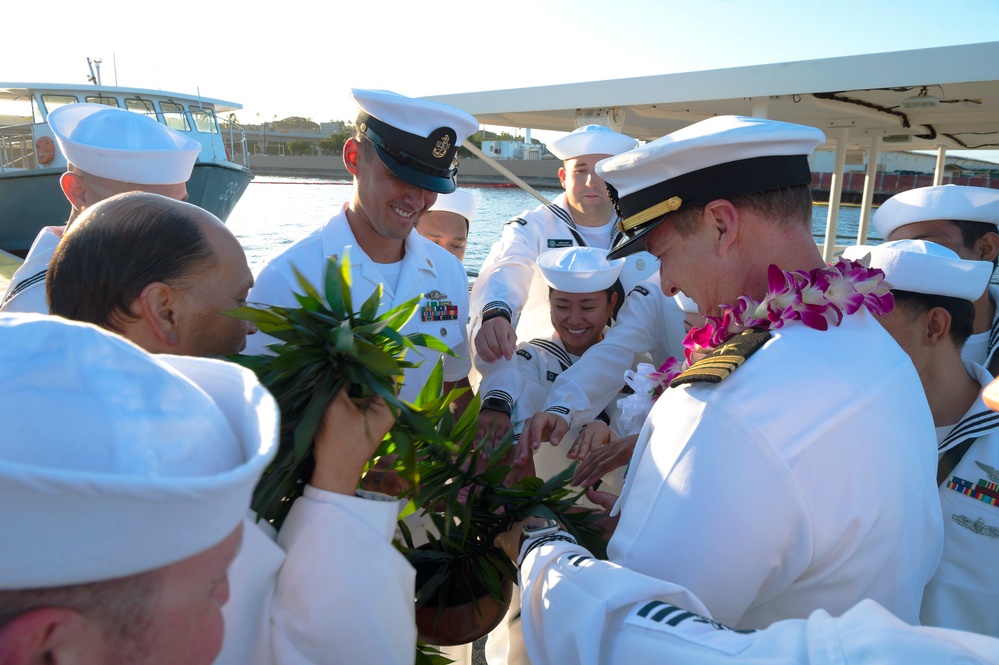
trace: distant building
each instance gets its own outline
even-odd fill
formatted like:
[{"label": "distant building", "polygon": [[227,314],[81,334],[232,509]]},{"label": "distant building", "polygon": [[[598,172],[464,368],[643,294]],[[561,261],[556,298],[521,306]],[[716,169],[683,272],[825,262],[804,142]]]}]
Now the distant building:
[{"label": "distant building", "polygon": [[[908,151],[881,151],[878,156],[877,172],[888,174],[921,175],[932,175],[936,167],[936,155],[919,153]],[[957,175],[976,173],[999,172],[999,164],[983,160],[952,156],[948,155],[946,159],[945,170],[948,174]],[[813,153],[809,160],[812,172],[830,173],[834,171],[834,151],[824,150]],[[865,173],[867,166],[867,153],[858,151],[846,153],[845,172]]]},{"label": "distant building", "polygon": [[490,140],[483,140],[481,150],[488,156],[498,160],[538,160],[553,157],[543,145],[511,140],[496,141]]}]

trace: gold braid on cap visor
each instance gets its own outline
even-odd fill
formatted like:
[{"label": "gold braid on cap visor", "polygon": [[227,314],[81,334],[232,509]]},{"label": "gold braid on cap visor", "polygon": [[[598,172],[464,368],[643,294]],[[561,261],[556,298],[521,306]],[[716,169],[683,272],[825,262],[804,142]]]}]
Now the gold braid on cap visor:
[{"label": "gold braid on cap visor", "polygon": [[643,224],[677,210],[682,206],[682,200],[680,197],[674,196],[626,219],[619,221],[618,226],[619,230],[623,233],[629,234],[630,231]]}]

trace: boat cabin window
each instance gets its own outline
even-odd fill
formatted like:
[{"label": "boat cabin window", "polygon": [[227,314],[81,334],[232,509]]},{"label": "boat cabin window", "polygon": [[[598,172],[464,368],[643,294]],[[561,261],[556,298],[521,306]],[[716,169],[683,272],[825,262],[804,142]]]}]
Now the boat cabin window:
[{"label": "boat cabin window", "polygon": [[191,115],[194,121],[195,126],[198,132],[205,133],[217,133],[216,125],[214,121],[214,114],[209,110],[191,108]]},{"label": "boat cabin window", "polygon": [[173,102],[164,101],[159,104],[164,117],[165,123],[167,126],[178,131],[189,132],[190,128],[186,115],[182,106]]},{"label": "boat cabin window", "polygon": [[155,110],[152,101],[136,98],[125,98],[125,106],[127,110],[147,115],[151,117],[155,118]]},{"label": "boat cabin window", "polygon": [[68,104],[76,103],[79,101],[77,97],[72,95],[43,94],[42,98],[47,112],[50,112],[58,108]]},{"label": "boat cabin window", "polygon": [[87,103],[102,104],[113,107],[119,107],[117,99],[112,97],[106,97],[99,95],[89,95],[84,98]]}]

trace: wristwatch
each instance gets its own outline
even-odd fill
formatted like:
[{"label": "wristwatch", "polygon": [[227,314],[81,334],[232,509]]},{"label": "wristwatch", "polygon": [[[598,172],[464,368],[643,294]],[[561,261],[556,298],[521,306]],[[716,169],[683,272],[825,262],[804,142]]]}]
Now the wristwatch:
[{"label": "wristwatch", "polygon": [[575,543],[575,540],[556,519],[547,518],[542,521],[524,525],[521,534],[518,559],[516,563],[518,567],[529,552],[542,544],[553,541],[563,541]]}]

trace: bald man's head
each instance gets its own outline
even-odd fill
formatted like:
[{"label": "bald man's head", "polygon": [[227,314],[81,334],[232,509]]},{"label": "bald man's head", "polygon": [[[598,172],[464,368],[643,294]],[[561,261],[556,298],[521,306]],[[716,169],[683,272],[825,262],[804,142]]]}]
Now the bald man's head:
[{"label": "bald man's head", "polygon": [[245,345],[245,335],[256,331],[246,323],[218,313],[243,305],[253,280],[241,245],[221,221],[203,209],[156,194],[135,192],[115,195],[87,209],[73,225],[58,246],[49,269],[47,288],[51,314],[87,322],[118,332],[151,352],[167,352],[184,355],[220,355],[239,352]]}]

